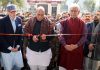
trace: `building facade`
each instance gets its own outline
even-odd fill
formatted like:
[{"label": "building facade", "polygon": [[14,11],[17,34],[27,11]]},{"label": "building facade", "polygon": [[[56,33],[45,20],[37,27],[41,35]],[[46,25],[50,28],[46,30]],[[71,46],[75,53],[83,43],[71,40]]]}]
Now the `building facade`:
[{"label": "building facade", "polygon": [[60,11],[61,3],[65,0],[28,0],[26,1],[30,4],[28,5],[32,5],[31,6],[30,10],[34,10],[35,13],[36,8],[39,6],[43,6],[45,8],[46,12],[45,14],[47,14],[45,15],[49,14],[53,16],[55,16],[60,13]]}]

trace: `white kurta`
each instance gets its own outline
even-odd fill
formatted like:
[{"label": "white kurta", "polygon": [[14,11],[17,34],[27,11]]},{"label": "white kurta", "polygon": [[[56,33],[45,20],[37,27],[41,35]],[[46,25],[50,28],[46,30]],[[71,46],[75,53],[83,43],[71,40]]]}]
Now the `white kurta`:
[{"label": "white kurta", "polygon": [[27,52],[26,55],[28,62],[29,65],[34,65],[45,66],[49,66],[50,62],[50,61],[52,57],[51,49],[46,50],[48,51],[41,52],[37,52],[30,50],[32,49],[27,48]]},{"label": "white kurta", "polygon": [[18,68],[20,68],[24,66],[23,63],[22,55],[21,51],[19,51],[15,52],[5,53],[1,52],[3,66],[5,70],[11,70],[15,64]]}]

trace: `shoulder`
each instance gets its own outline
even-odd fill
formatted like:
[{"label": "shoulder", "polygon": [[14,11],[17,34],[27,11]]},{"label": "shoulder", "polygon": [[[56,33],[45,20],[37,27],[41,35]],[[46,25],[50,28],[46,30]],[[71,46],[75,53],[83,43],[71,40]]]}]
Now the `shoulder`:
[{"label": "shoulder", "polygon": [[82,27],[86,27],[87,29],[87,24],[85,23],[84,22],[81,18],[77,18],[78,22],[78,26],[79,25]]},{"label": "shoulder", "polygon": [[94,32],[100,32],[100,24],[99,22],[95,28]]},{"label": "shoulder", "polygon": [[63,23],[68,21],[68,19],[63,19],[65,20],[61,20],[60,23]]},{"label": "shoulder", "polygon": [[10,20],[9,16],[6,16],[1,19],[0,20],[0,24],[4,24],[3,25],[10,21]]},{"label": "shoulder", "polygon": [[45,16],[44,21],[50,23],[50,20],[46,17]]},{"label": "shoulder", "polygon": [[88,27],[93,25],[93,22],[89,22],[86,24],[87,26]]},{"label": "shoulder", "polygon": [[17,16],[16,19],[22,20],[21,19],[21,18]]},{"label": "shoulder", "polygon": [[96,27],[98,26],[100,30],[100,22],[99,22]]},{"label": "shoulder", "polygon": [[22,19],[21,18],[17,16],[16,19],[18,22],[22,22]]},{"label": "shoulder", "polygon": [[28,22],[35,22],[36,21],[36,17],[35,16],[30,18],[29,17]]},{"label": "shoulder", "polygon": [[49,25],[51,24],[51,21],[47,18],[45,17],[42,21],[44,24]]},{"label": "shoulder", "polygon": [[78,20],[81,24],[85,24],[83,20],[81,18],[77,18]]},{"label": "shoulder", "polygon": [[35,17],[31,17],[31,19],[30,17],[26,23],[26,25],[28,25],[33,24]]},{"label": "shoulder", "polygon": [[5,20],[10,19],[8,15],[6,16],[1,19],[0,18],[1,21]]},{"label": "shoulder", "polygon": [[69,19],[65,19],[66,20],[63,20],[59,23],[63,26],[65,26],[67,24]]}]

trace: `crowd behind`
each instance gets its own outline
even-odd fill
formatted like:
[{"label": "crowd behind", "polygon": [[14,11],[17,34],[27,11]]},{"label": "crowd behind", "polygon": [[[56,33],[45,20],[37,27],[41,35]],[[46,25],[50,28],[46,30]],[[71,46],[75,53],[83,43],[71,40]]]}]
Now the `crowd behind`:
[{"label": "crowd behind", "polygon": [[[1,15],[4,13],[1,13],[0,18],[0,44],[1,50],[0,48],[1,54],[1,69],[8,70],[22,70],[20,69],[27,70],[100,70],[100,25],[100,10],[98,10],[94,12],[88,12],[88,11],[81,13],[80,12],[79,6],[77,4],[73,4],[70,9],[71,10],[62,13],[55,16],[51,16],[50,14],[45,15],[45,10],[43,7],[39,7],[36,9],[36,13],[33,17],[32,13],[29,12],[21,13],[16,12],[16,9],[14,5],[7,6],[7,14],[5,15]],[[3,34],[5,34],[14,34],[16,35],[9,35],[7,36]],[[20,35],[19,37],[17,34],[20,34]],[[15,27],[15,31],[13,31],[14,29]],[[16,25],[12,25],[14,24],[16,24]],[[21,34],[23,34],[22,37]]]}]

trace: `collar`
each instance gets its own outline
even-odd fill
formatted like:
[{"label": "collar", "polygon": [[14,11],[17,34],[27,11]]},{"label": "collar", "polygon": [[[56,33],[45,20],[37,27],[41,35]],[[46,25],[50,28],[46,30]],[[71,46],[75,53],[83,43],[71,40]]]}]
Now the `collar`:
[{"label": "collar", "polygon": [[12,18],[10,15],[9,17],[11,21],[15,21],[16,20],[16,16],[15,18]]}]

